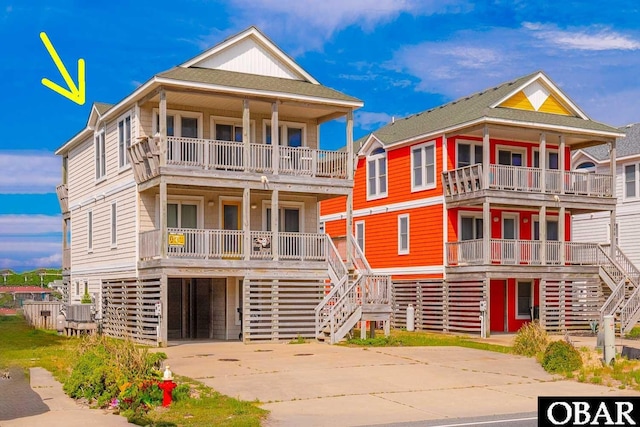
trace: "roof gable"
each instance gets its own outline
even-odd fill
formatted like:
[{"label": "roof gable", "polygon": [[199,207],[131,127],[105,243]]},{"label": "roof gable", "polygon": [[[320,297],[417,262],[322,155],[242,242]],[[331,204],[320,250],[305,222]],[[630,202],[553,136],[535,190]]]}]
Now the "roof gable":
[{"label": "roof gable", "polygon": [[320,84],[316,80],[256,28],[251,27],[246,30],[229,38],[217,45],[184,63],[179,67],[190,68],[202,68],[227,71],[304,81],[316,84]]},{"label": "roof gable", "polygon": [[515,88],[504,97],[490,107],[495,108],[507,108],[576,117],[587,119],[589,118],[549,79],[540,71],[523,84]]}]

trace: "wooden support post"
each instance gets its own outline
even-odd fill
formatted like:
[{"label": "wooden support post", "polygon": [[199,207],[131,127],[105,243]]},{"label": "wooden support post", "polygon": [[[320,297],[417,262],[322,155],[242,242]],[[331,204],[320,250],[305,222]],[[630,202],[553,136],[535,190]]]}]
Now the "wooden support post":
[{"label": "wooden support post", "polygon": [[482,181],[482,189],[486,189],[489,188],[490,180],[490,139],[488,125],[484,125],[483,130],[483,151],[482,168],[483,172]]},{"label": "wooden support post", "polygon": [[250,188],[244,188],[243,192],[242,215],[243,244],[244,260],[250,260],[251,253],[252,249],[251,243],[250,228]]},{"label": "wooden support post", "polygon": [[160,97],[159,108],[159,129],[158,129],[160,136],[160,160],[159,158],[160,167],[166,166],[167,162],[167,108],[166,93],[164,89],[165,88],[161,88],[159,93]]},{"label": "wooden support post", "polygon": [[565,180],[565,170],[566,172],[565,164],[566,160],[565,151],[566,150],[565,143],[565,139],[564,135],[560,135],[559,140],[559,165],[561,181],[560,185],[561,187],[561,194],[565,194],[565,188],[568,181]]},{"label": "wooden support post", "polygon": [[271,243],[272,253],[274,261],[278,261],[280,248],[279,247],[279,190],[275,188],[272,192],[271,209],[271,219],[272,241]]},{"label": "wooden support post", "polygon": [[243,118],[242,122],[243,128],[242,132],[243,150],[243,165],[245,171],[249,170],[250,165],[252,159],[250,159],[251,154],[250,145],[250,119],[249,100],[244,98],[243,103]]},{"label": "wooden support post", "polygon": [[491,263],[491,255],[490,257],[491,244],[490,240],[491,236],[491,220],[490,205],[488,201],[483,201],[483,240],[482,244],[483,252],[483,264],[488,265]]},{"label": "wooden support post", "polygon": [[280,154],[279,147],[280,143],[279,138],[279,113],[278,111],[279,101],[272,102],[271,132],[272,158],[272,166],[274,175],[278,175],[279,171],[279,164]]},{"label": "wooden support post", "polygon": [[547,167],[546,156],[546,135],[544,132],[540,134],[540,140],[539,163],[539,167],[541,171],[540,182],[541,192],[544,193],[546,192],[546,171]]},{"label": "wooden support post", "polygon": [[[609,246],[610,253],[609,255],[614,261],[616,257],[616,248],[617,244],[616,237],[616,206],[614,205],[610,213],[610,248]],[[615,139],[611,141],[610,160],[610,174],[612,177],[612,184],[611,188],[612,196],[615,201],[616,193],[616,172],[617,166],[616,143]]]},{"label": "wooden support post", "polygon": [[346,134],[347,154],[347,179],[353,180],[354,174],[354,158],[353,135],[353,111],[351,110],[347,113],[346,122]]},{"label": "wooden support post", "polygon": [[159,345],[163,347],[167,346],[168,340],[168,320],[167,322],[168,314],[168,278],[166,274],[163,274],[160,278],[160,295],[161,309],[162,315],[160,321],[160,340]]},{"label": "wooden support post", "polygon": [[485,327],[486,333],[486,337],[489,338],[490,336],[491,327],[490,316],[491,311],[490,308],[491,307],[490,300],[491,295],[490,294],[490,279],[489,277],[485,277],[483,281],[485,287],[487,307],[486,316],[486,322]]},{"label": "wooden support post", "polygon": [[353,190],[351,190],[346,198],[346,247],[347,257],[346,262],[347,268],[350,268],[352,264],[351,262],[351,258],[353,251],[351,237],[353,234]]},{"label": "wooden support post", "polygon": [[[443,214],[442,222],[443,226],[443,243],[442,241],[443,249],[443,256],[442,265],[448,265],[447,260],[447,250],[446,246],[448,239],[448,211],[447,204],[443,202],[442,206]],[[448,169],[448,161],[447,139],[445,133],[442,136],[442,153],[443,151],[442,160],[442,169],[445,173]]]},{"label": "wooden support post", "polygon": [[546,206],[541,206],[539,212],[539,228],[540,250],[540,259],[541,265],[546,265],[546,257],[547,235],[547,225]]},{"label": "wooden support post", "polygon": [[561,206],[559,209],[559,222],[558,226],[559,230],[558,231],[559,235],[560,247],[560,252],[559,257],[560,265],[564,265],[566,261],[566,252],[565,248],[566,244],[565,238],[566,222],[566,218],[565,207]]}]

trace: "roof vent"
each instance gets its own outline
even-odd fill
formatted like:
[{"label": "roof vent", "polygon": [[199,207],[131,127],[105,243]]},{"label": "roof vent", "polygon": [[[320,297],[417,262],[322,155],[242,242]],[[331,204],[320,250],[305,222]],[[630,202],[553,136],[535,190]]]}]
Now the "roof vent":
[{"label": "roof vent", "polygon": [[395,123],[395,116],[392,116],[391,118],[391,122],[392,124]]}]

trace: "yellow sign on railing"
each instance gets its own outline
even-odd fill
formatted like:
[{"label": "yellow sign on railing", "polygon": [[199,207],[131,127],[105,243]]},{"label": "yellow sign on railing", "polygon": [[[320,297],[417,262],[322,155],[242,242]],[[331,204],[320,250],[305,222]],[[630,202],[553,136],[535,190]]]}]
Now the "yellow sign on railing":
[{"label": "yellow sign on railing", "polygon": [[183,234],[169,234],[168,237],[168,244],[172,246],[184,246],[185,244],[185,235]]}]

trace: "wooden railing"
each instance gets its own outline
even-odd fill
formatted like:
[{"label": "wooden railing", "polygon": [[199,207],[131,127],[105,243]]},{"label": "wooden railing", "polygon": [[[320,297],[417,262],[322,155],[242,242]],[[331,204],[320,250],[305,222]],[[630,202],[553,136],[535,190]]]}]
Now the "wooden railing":
[{"label": "wooden railing", "polygon": [[70,248],[65,248],[64,250],[63,248],[62,259],[62,270],[66,270],[70,269],[71,265]]},{"label": "wooden railing", "polygon": [[[244,231],[239,230],[194,229],[175,228],[168,228],[166,258],[207,259],[245,259]],[[311,261],[326,261],[326,235],[310,233],[279,233],[279,259],[284,260]],[[253,260],[272,260],[276,256],[272,250],[272,243],[273,233],[269,231],[250,231],[250,237],[249,258]],[[160,257],[160,241],[161,235],[159,229],[139,233],[139,251],[141,261]]]},{"label": "wooden railing", "polygon": [[442,172],[442,181],[446,196],[458,196],[475,192],[486,189],[554,194],[566,194],[603,197],[611,197],[613,179],[611,175],[555,170],[546,170],[544,187],[542,181],[542,169],[538,168],[523,167],[493,164],[489,165],[489,181],[484,183],[481,164],[477,164]]},{"label": "wooden railing", "polygon": [[[533,240],[490,239],[490,252],[489,263],[501,265],[560,265],[564,264],[571,265],[602,265],[604,261],[596,243],[588,243],[547,241],[545,247],[545,261],[542,260],[542,241]],[[446,243],[447,265],[451,266],[480,265],[484,263],[483,239],[462,241]]]},{"label": "wooden railing", "polygon": [[382,275],[366,274],[362,276],[364,279],[362,284],[363,298],[363,305],[370,304],[372,305],[391,304],[391,293],[392,283],[389,275]]},{"label": "wooden railing", "polygon": [[68,188],[67,184],[61,184],[56,187],[56,191],[59,201],[62,213],[65,213],[69,211],[68,204]]}]

